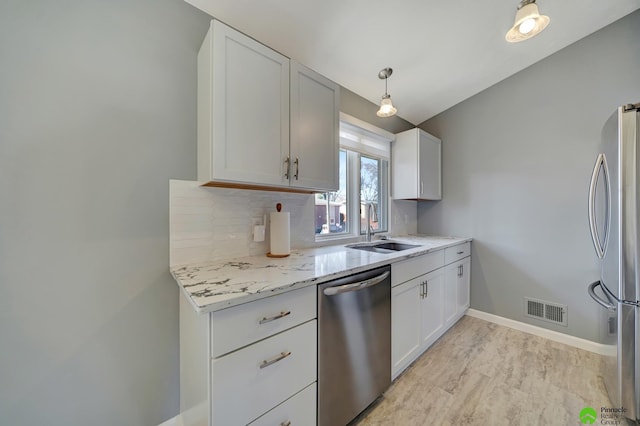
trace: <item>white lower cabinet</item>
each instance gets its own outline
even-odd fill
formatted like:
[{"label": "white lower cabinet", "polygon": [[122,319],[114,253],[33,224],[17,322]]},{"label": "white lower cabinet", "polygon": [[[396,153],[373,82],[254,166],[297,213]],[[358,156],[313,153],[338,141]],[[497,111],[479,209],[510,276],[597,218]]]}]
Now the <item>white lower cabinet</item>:
[{"label": "white lower cabinet", "polygon": [[470,257],[466,257],[461,260],[446,266],[445,269],[445,301],[444,305],[445,313],[445,324],[447,327],[453,325],[466,311],[469,307],[470,303],[470,270],[471,262]]},{"label": "white lower cabinet", "polygon": [[441,268],[430,273],[422,275],[402,284],[392,288],[392,375],[393,379],[409,365],[441,335],[444,327],[442,306],[444,277]]},{"label": "white lower cabinet", "polygon": [[211,357],[216,358],[232,351],[286,330],[310,320],[316,318],[316,290],[315,285],[300,289],[275,296],[211,313]]},{"label": "white lower cabinet", "polygon": [[462,261],[460,263],[460,274],[457,280],[457,309],[458,313],[464,313],[470,306],[470,288],[471,266],[471,258],[467,257]]},{"label": "white lower cabinet", "polygon": [[446,249],[434,252],[403,262],[392,264],[392,280],[395,285],[392,289],[392,380],[401,373],[459,319],[463,316],[469,306],[470,268],[470,243],[464,243]]},{"label": "white lower cabinet", "polygon": [[284,401],[316,380],[316,353],[317,344],[316,334],[317,324],[315,319],[304,324],[212,361],[212,409],[213,425],[245,425]]},{"label": "white lower cabinet", "polygon": [[421,301],[419,296],[420,288],[419,278],[414,279],[392,288],[392,378],[395,378],[397,374],[406,368],[420,354],[421,346],[421,336],[420,327],[415,326],[421,322]]},{"label": "white lower cabinet", "polygon": [[421,312],[422,316],[421,329],[421,348],[426,349],[444,332],[443,309],[443,300],[444,296],[443,292],[444,276],[441,268],[424,276],[422,285],[421,298]]},{"label": "white lower cabinet", "polygon": [[281,426],[285,425],[298,426],[310,426],[316,424],[316,411],[309,408],[315,407],[317,391],[316,390],[316,384],[314,383],[278,406],[251,423],[252,426]]},{"label": "white lower cabinet", "polygon": [[458,268],[452,268],[450,264],[445,269],[444,297],[443,302],[444,320],[445,324],[450,325],[456,321],[457,317],[457,280]]},{"label": "white lower cabinet", "polygon": [[313,425],[316,418],[317,346],[316,286],[310,286],[204,315],[196,313],[184,297],[180,297],[180,410],[185,426],[269,424]]}]

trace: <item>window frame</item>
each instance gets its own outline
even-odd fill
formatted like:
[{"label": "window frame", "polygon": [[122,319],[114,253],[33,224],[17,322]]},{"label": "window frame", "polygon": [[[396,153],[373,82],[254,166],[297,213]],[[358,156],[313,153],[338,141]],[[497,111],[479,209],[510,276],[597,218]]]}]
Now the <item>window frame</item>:
[{"label": "window frame", "polygon": [[[379,219],[382,223],[384,229],[376,230],[376,234],[388,233],[390,228],[390,150],[392,141],[395,140],[395,135],[349,115],[340,112],[340,150],[346,150],[347,208],[347,232],[320,234],[315,234],[315,205],[314,209],[314,234],[316,242],[321,242],[345,239],[360,239],[367,231],[361,227],[360,213],[361,199],[361,156],[379,161],[379,176],[381,187],[379,214]],[[344,132],[357,137],[357,141],[343,137]]]},{"label": "window frame", "polygon": [[[390,188],[389,173],[389,160],[386,159],[358,153],[357,156],[360,169],[358,175],[358,202],[359,207],[362,207],[363,203],[361,196],[361,173],[362,157],[378,161],[378,178],[380,183],[379,194],[379,205],[378,222],[382,228],[374,230],[375,233],[389,233],[389,192]],[[366,229],[362,229],[361,222],[358,220],[358,227],[360,231],[360,235],[366,235]]]}]

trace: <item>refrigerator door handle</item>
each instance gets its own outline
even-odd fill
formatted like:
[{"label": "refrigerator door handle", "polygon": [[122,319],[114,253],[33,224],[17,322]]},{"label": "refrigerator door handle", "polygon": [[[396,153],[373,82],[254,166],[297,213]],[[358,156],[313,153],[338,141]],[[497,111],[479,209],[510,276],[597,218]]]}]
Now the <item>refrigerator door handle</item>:
[{"label": "refrigerator door handle", "polygon": [[[603,259],[605,254],[606,249],[609,236],[609,230],[610,194],[609,186],[610,182],[607,162],[604,153],[600,153],[596,160],[590,183],[589,190],[588,209],[589,223],[592,239],[598,258]],[[604,235],[604,239],[602,243],[597,229],[596,214],[596,195],[597,183],[601,170],[604,170],[606,201],[606,206]]]},{"label": "refrigerator door handle", "polygon": [[592,299],[605,308],[610,311],[615,312],[617,307],[609,298],[609,296],[603,287],[603,291],[608,300],[606,302],[595,294],[595,287],[601,286],[601,281],[596,281],[588,286],[588,292]]}]

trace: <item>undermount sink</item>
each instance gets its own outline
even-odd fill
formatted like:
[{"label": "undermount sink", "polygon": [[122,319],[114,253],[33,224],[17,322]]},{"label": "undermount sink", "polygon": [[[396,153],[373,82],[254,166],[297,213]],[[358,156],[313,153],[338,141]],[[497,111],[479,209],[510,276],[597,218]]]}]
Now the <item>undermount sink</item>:
[{"label": "undermount sink", "polygon": [[367,251],[379,253],[393,253],[414,248],[421,247],[418,245],[408,244],[396,242],[383,242],[381,243],[361,243],[346,245],[345,247],[354,249]]}]

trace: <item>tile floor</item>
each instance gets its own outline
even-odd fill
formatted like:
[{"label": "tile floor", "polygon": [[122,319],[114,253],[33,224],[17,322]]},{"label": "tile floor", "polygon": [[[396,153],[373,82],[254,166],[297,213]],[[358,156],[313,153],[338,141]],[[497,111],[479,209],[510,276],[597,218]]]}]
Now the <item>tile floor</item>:
[{"label": "tile floor", "polygon": [[[601,373],[603,359],[599,355],[472,317],[465,316],[444,335],[394,382],[388,391],[373,405],[351,423],[358,426],[389,425],[487,425],[495,426],[536,425],[580,425],[579,413],[587,405],[598,410],[602,407],[612,407],[605,390]],[[600,415],[596,423],[600,425]]]}]

